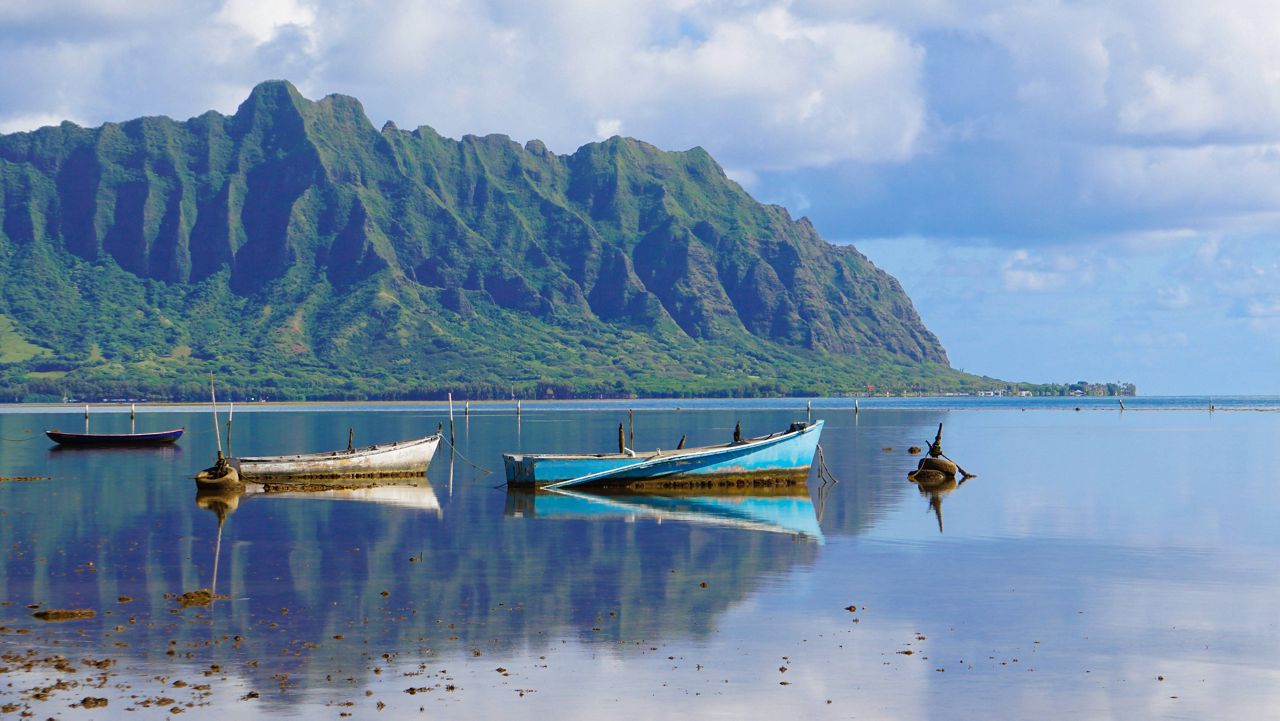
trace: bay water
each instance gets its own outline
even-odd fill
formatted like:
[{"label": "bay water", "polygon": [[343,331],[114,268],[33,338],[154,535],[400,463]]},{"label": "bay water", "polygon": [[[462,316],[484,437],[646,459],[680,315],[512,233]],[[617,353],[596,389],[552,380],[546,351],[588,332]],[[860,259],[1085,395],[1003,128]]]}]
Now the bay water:
[{"label": "bay water", "polygon": [[[525,493],[505,488],[501,452],[608,452],[632,407],[637,449],[727,442],[738,422],[747,436],[776,431],[807,417],[806,400],[547,403],[454,405],[454,448],[443,443],[425,479],[361,498],[329,494],[214,496],[198,494],[191,476],[212,462],[217,443],[208,407],[141,407],[136,430],[188,429],[173,448],[63,451],[43,438],[44,429],[84,430],[81,407],[8,407],[0,411],[0,478],[0,496],[0,708],[41,718],[277,717],[646,719],[651,718],[1265,718],[1280,706],[1280,515],[1275,449],[1280,430],[1276,399],[1125,399],[1039,399],[999,399],[860,399],[815,399],[811,414],[826,421],[821,443],[824,466],[799,493],[636,499]],[[231,450],[244,456],[345,448],[349,427],[357,445],[418,437],[450,425],[445,404],[236,406]],[[921,488],[906,478],[941,423],[946,453],[976,476],[953,486]],[[128,432],[128,408],[94,409],[91,431]],[[48,609],[92,609],[92,618],[50,623],[32,615]],[[209,588],[225,598],[183,606],[183,593]]]}]

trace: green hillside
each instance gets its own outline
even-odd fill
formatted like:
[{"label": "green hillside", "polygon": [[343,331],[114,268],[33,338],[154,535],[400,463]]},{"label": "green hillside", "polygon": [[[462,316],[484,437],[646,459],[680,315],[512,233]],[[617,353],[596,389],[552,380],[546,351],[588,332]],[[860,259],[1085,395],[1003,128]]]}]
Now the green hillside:
[{"label": "green hillside", "polygon": [[940,390],[994,386],[996,382],[952,371],[938,339],[924,327],[900,285],[851,247],[830,245],[806,219],[793,220],[782,207],[758,204],[700,148],[677,153],[618,137],[557,156],[536,140],[520,145],[503,136],[444,138],[430,129],[374,128],[354,98],[335,95],[309,102],[285,81],[260,84],[232,117],[210,112],[185,122],[150,117],[88,129],[69,124],[0,137],[0,399],[103,395],[182,399],[202,398],[210,370],[234,396],[282,399],[472,397],[536,396],[836,394],[866,389]]}]

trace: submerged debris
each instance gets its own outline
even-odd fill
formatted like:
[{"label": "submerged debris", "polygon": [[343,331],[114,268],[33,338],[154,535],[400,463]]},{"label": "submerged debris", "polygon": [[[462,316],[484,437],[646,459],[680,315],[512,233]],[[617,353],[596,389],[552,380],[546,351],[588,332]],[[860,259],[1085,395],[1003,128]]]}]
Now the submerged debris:
[{"label": "submerged debris", "polygon": [[195,606],[210,606],[214,600],[229,600],[230,597],[224,594],[218,594],[214,593],[209,589],[199,589],[197,590],[184,593],[176,598],[177,602],[184,608]]},{"label": "submerged debris", "polygon": [[930,507],[934,512],[938,521],[939,533],[943,531],[941,508],[942,498],[976,475],[967,471],[945,455],[942,449],[942,436],[943,426],[940,422],[935,439],[929,444],[928,455],[920,459],[916,469],[907,474],[907,479],[916,484],[921,494],[929,497]]},{"label": "submerged debris", "polygon": [[54,622],[89,619],[96,617],[96,611],[89,609],[48,609],[31,614],[33,617],[44,621]]}]

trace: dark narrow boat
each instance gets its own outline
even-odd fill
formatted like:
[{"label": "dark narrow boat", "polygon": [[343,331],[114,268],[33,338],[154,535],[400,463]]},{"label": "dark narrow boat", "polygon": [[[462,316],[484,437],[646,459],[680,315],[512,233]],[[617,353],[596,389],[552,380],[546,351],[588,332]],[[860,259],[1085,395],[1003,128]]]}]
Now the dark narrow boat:
[{"label": "dark narrow boat", "polygon": [[111,446],[115,447],[160,445],[174,443],[183,434],[184,429],[178,428],[158,432],[109,434],[95,433],[73,433],[63,432],[56,429],[45,431],[46,435],[56,443],[68,446]]}]

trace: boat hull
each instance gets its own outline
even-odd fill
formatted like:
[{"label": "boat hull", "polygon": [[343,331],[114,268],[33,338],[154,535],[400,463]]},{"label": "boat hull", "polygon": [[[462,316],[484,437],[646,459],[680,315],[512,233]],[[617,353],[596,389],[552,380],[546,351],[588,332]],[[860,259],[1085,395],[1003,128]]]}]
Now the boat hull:
[{"label": "boat hull", "polygon": [[98,447],[109,446],[119,447],[130,446],[145,446],[171,444],[177,441],[185,430],[180,428],[148,433],[109,434],[69,433],[56,430],[45,430],[46,435],[55,442],[64,446],[94,446]]},{"label": "boat hull", "polygon": [[674,451],[636,454],[567,455],[545,454],[503,454],[508,484],[516,486],[578,485],[578,481],[597,487],[659,488],[681,479],[723,487],[796,482],[807,479],[823,425],[822,420],[809,425],[795,424],[787,431],[738,443]]},{"label": "boat hull", "polygon": [[402,478],[422,476],[426,471],[442,438],[437,434],[424,438],[369,446],[355,449],[296,455],[232,458],[227,461],[236,472],[239,480],[262,483],[277,480],[336,480],[354,478]]}]

